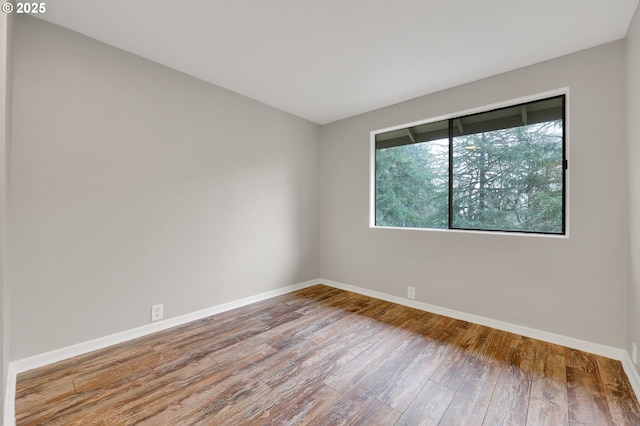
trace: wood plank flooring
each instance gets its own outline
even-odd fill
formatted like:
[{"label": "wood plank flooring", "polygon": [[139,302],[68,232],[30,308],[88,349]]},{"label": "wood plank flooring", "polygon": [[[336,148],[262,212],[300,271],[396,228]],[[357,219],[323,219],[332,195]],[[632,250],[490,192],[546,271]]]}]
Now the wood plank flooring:
[{"label": "wood plank flooring", "polygon": [[640,405],[618,361],[321,285],[308,288],[18,375],[15,420],[21,425],[351,425],[640,425]]}]

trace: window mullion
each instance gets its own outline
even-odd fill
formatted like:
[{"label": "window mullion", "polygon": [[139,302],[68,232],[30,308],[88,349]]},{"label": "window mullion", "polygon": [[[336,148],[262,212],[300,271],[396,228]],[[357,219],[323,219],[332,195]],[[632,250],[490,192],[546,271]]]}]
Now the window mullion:
[{"label": "window mullion", "polygon": [[448,119],[449,149],[449,164],[448,195],[448,229],[453,229],[453,119]]}]

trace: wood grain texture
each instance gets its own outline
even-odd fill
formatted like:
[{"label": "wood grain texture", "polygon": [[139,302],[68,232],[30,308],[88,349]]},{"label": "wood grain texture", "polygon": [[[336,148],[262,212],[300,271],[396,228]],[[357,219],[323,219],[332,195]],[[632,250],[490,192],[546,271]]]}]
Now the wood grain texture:
[{"label": "wood grain texture", "polygon": [[527,424],[540,425],[569,425],[568,410],[565,352],[563,348],[546,342],[540,342],[536,347],[535,358],[528,413]]},{"label": "wood grain texture", "polygon": [[617,425],[640,425],[640,407],[637,400],[632,397],[633,393],[631,386],[620,363],[604,357],[596,356],[598,367],[603,384],[605,394],[613,423]]},{"label": "wood grain texture", "polygon": [[307,288],[18,375],[16,395],[16,420],[18,425],[435,425],[640,425],[640,407],[620,362],[552,344],[321,285]]},{"label": "wood grain texture", "polygon": [[426,426],[438,424],[443,416],[455,393],[454,391],[433,381],[429,381],[423,388],[402,415],[396,424],[406,426],[415,426],[422,425]]}]

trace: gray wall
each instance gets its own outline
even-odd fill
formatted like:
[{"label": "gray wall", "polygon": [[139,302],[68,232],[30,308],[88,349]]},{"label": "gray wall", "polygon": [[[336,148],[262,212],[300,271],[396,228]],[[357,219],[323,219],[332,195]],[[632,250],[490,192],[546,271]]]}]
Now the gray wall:
[{"label": "gray wall", "polygon": [[[627,168],[626,164],[625,43],[621,41],[423,97],[325,126],[321,129],[320,272],[326,278],[406,298],[407,285],[416,287],[416,300],[456,310],[616,347],[626,347],[627,247]],[[479,233],[369,229],[369,131],[456,112],[569,86],[569,239]]]},{"label": "gray wall", "polygon": [[[13,126],[10,179],[8,281],[11,285],[10,359],[17,359],[147,324],[150,304],[165,303],[165,317],[171,317],[320,276],[403,297],[409,284],[416,287],[419,301],[617,347],[627,346],[626,302],[629,298],[630,337],[638,340],[638,289],[639,199],[640,175],[620,160],[627,155],[625,53],[629,53],[629,117],[638,116],[638,23],[637,16],[627,44],[621,41],[420,98],[321,127],[51,24],[20,16],[15,31]],[[475,233],[369,229],[369,131],[485,105],[569,86],[569,239]],[[628,222],[633,228],[632,262],[628,262]],[[627,182],[632,180],[631,218],[628,213]],[[639,128],[631,122],[630,136],[638,141]],[[627,295],[628,270],[633,282]]]},{"label": "gray wall", "polygon": [[319,129],[317,125],[56,26],[28,17],[19,17],[15,24],[13,148],[11,163],[9,254],[11,291],[10,358],[14,360],[147,324],[151,304],[164,303],[165,319],[318,277],[316,255],[317,159]]},{"label": "gray wall", "polygon": [[632,341],[640,346],[640,123],[639,119],[640,115],[640,7],[636,12],[626,39],[628,68],[627,67],[628,87],[627,95],[628,107],[629,173],[630,241],[630,269],[628,301],[628,322],[629,326],[628,345],[630,351]]},{"label": "gray wall", "polygon": [[[0,17],[0,356],[2,368],[2,389],[0,393],[4,402],[4,393],[6,388],[8,364],[9,360],[8,353],[8,308],[9,296],[6,290],[7,282],[5,278],[6,268],[5,256],[6,250],[7,177],[9,164],[7,158],[10,146],[11,126],[11,98],[12,64],[11,60],[12,44],[12,28],[13,16],[2,13]],[[3,418],[4,404],[0,404],[0,418]]]}]

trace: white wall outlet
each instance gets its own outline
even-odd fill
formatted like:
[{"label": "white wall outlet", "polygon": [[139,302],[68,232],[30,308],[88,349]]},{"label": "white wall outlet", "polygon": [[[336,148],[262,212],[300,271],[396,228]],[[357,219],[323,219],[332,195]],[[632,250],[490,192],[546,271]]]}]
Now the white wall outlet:
[{"label": "white wall outlet", "polygon": [[151,310],[151,321],[163,320],[163,304],[158,304],[156,305],[152,305]]},{"label": "white wall outlet", "polygon": [[415,288],[410,286],[408,286],[407,289],[407,297],[410,299],[415,299]]},{"label": "white wall outlet", "polygon": [[632,342],[631,347],[631,357],[634,364],[635,365],[637,365],[637,346],[635,342]]}]

